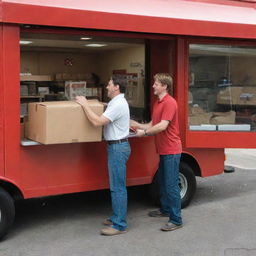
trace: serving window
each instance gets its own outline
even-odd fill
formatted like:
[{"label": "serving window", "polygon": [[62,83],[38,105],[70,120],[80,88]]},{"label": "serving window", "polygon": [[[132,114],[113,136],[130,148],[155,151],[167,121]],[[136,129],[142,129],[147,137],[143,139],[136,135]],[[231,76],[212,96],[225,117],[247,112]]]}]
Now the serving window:
[{"label": "serving window", "polygon": [[76,95],[83,95],[90,99],[97,99],[104,102],[108,101],[106,90],[106,86],[111,76],[114,74],[119,76],[127,81],[127,88],[125,96],[129,104],[132,118],[141,122],[147,122],[148,110],[146,106],[145,91],[145,39],[107,36],[80,34],[51,33],[21,32],[20,43],[21,56],[20,71],[20,113],[22,124],[28,113],[28,103],[38,101],[53,101],[74,100]]},{"label": "serving window", "polygon": [[256,127],[256,47],[248,46],[218,45],[210,44],[189,44],[189,53],[188,110],[188,123],[190,131],[237,131],[256,132]]}]

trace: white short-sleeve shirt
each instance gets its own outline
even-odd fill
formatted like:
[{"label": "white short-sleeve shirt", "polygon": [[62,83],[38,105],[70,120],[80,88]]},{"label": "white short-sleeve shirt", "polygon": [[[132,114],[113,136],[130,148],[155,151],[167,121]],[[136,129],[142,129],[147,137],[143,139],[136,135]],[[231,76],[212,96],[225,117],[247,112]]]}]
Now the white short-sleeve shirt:
[{"label": "white short-sleeve shirt", "polygon": [[116,96],[115,96],[108,104],[107,108],[103,114],[104,116],[110,120],[110,123],[104,126],[104,136],[105,140],[117,140],[122,139],[128,137],[129,133],[130,112],[128,104],[125,98],[124,99],[124,94],[120,94]]}]

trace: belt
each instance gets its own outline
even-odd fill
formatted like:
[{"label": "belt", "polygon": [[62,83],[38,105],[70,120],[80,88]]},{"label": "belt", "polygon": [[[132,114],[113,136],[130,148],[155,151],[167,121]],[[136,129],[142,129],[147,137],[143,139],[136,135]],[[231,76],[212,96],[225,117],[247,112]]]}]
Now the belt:
[{"label": "belt", "polygon": [[110,140],[106,142],[110,145],[113,144],[115,144],[124,142],[128,142],[128,141],[127,137],[126,139],[114,140]]}]

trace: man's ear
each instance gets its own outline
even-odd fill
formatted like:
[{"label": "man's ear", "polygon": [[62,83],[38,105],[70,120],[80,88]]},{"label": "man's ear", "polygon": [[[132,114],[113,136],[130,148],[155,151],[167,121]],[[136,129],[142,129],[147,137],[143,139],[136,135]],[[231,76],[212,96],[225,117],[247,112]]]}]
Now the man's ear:
[{"label": "man's ear", "polygon": [[168,90],[168,86],[166,84],[162,84],[163,87],[167,90]]},{"label": "man's ear", "polygon": [[117,85],[116,83],[115,88],[120,91],[120,87],[118,83]]}]

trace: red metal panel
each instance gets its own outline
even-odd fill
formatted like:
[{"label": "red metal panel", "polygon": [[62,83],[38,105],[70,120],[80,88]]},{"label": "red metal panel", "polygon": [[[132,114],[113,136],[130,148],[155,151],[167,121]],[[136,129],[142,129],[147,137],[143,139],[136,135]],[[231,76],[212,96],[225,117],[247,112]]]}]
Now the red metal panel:
[{"label": "red metal panel", "polygon": [[3,19],[2,14],[2,0],[0,0],[0,22],[2,22],[2,17]]},{"label": "red metal panel", "polygon": [[174,39],[170,37],[164,40],[164,37],[161,41],[160,39],[156,40],[150,40],[150,92],[151,110],[152,112],[153,103],[155,102],[156,98],[154,94],[153,86],[154,80],[154,75],[157,73],[169,73],[173,74],[173,66],[175,65],[174,60]]},{"label": "red metal panel", "polygon": [[200,132],[188,131],[186,135],[186,147],[191,147],[204,148],[208,147],[215,148],[254,148],[256,147],[256,133],[254,132]]},{"label": "red metal panel", "polygon": [[[255,24],[255,16],[254,18],[255,11],[252,5],[244,4],[244,8],[239,8],[228,4],[235,3],[234,1],[225,1],[226,4],[223,6],[224,0],[207,0],[195,1],[173,0],[169,1],[147,0],[135,1],[137,0],[123,1],[113,0],[103,1],[97,0],[93,1],[89,0],[78,0],[74,1],[66,0],[57,0],[53,1],[49,0],[3,0],[4,5],[11,4],[15,7],[19,5],[27,5],[25,6],[33,5],[39,7],[53,7],[62,9],[95,11],[108,13],[138,15],[144,16],[172,18],[192,20],[202,20],[216,22],[223,22],[247,24]],[[201,3],[207,1],[210,3]]]},{"label": "red metal panel", "polygon": [[4,0],[3,4],[3,18],[4,22],[15,23],[43,25],[100,29],[141,32],[204,36],[221,37],[246,38],[256,38],[256,12],[254,8],[240,8],[231,6],[215,5],[182,1],[166,1],[162,1],[160,5],[158,1],[137,1],[133,0],[128,2],[115,0],[103,2],[93,1],[60,1],[52,3],[49,1],[31,1],[27,0],[19,1]]},{"label": "red metal panel", "polygon": [[[0,54],[0,176],[3,176],[4,174],[4,115],[3,111],[4,107],[4,101],[3,92],[4,88],[3,79],[3,54]],[[0,48],[2,52],[3,46],[3,27],[1,23],[0,26]]]},{"label": "red metal panel", "polygon": [[189,148],[183,148],[183,153],[187,153],[195,158],[198,162],[200,166],[201,172],[201,176],[204,177],[216,175],[223,173],[224,169],[224,160],[225,162],[224,148],[220,149],[209,148],[199,149],[193,148],[187,149]]},{"label": "red metal panel", "polygon": [[19,104],[20,100],[19,95],[19,65],[20,61],[19,54],[19,28],[14,25],[3,25],[3,46],[2,50],[3,60],[3,91],[4,99],[3,103],[4,119],[4,133],[5,141],[4,139],[5,157],[5,175],[11,179],[14,178],[16,183],[20,184],[20,178],[21,176],[19,163],[20,157],[19,151],[20,131],[20,126],[19,121],[20,117],[19,108]]},{"label": "red metal panel", "polygon": [[[20,148],[21,157],[20,162],[20,170],[22,173],[22,189],[26,198],[31,197],[87,191],[108,188],[109,185],[108,180],[107,165],[106,146],[104,141],[100,143],[87,143],[55,145],[24,147]],[[158,157],[155,151],[153,138],[139,139],[135,138],[130,140],[132,151],[132,155],[128,162],[127,171],[127,186],[131,185],[146,184],[151,182],[154,174],[157,169]]]},{"label": "red metal panel", "polygon": [[178,105],[179,117],[180,134],[182,142],[183,148],[185,145],[185,141],[186,125],[185,127],[186,119],[183,117],[186,117],[186,108],[187,110],[186,103],[186,91],[184,86],[185,84],[185,78],[186,78],[184,58],[185,54],[185,43],[184,39],[180,38],[177,39],[176,58],[176,79],[175,83],[177,96],[176,97]]}]

